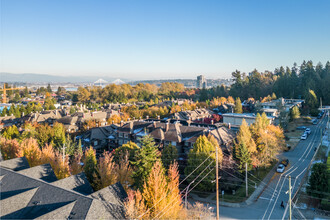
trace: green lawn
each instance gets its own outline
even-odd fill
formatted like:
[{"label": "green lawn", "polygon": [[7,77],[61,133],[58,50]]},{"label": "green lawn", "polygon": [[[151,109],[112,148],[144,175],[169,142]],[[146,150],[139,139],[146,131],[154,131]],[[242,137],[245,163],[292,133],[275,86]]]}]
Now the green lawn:
[{"label": "green lawn", "polygon": [[[260,183],[266,176],[274,166],[277,162],[278,161],[274,161],[269,167],[265,168],[260,168],[257,170],[253,170],[248,173],[252,174],[254,177],[248,174],[248,194],[249,196],[254,192],[255,188],[255,182],[258,187]],[[236,190],[235,195],[226,193],[223,197],[220,193],[220,200],[226,202],[238,203],[241,202],[245,201],[247,199],[246,194],[246,187],[244,182],[240,187]],[[211,199],[216,200],[216,196],[215,196]]]},{"label": "green lawn", "polygon": [[[316,160],[321,160],[325,159],[327,150],[327,147],[323,145],[321,145],[318,150],[315,156],[315,160],[318,161]],[[329,162],[329,159],[328,160]]]}]

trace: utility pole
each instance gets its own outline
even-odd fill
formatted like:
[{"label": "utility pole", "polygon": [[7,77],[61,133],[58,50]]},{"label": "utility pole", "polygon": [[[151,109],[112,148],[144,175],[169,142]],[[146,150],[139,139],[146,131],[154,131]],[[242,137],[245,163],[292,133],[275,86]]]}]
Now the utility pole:
[{"label": "utility pole", "polygon": [[63,144],[62,151],[62,159],[63,167],[65,164],[65,148],[66,150],[65,144]]},{"label": "utility pole", "polygon": [[292,215],[291,208],[291,176],[289,176],[289,220],[291,220]]},{"label": "utility pole", "polygon": [[216,146],[216,207],[217,205],[216,210],[216,219],[219,220],[219,185],[218,180],[219,178],[218,175],[219,177],[218,172],[218,167],[219,163],[218,158],[218,146]]},{"label": "utility pole", "polygon": [[246,176],[245,174],[246,189],[246,197],[248,197],[248,182],[247,169],[247,161],[245,164],[245,172]]}]

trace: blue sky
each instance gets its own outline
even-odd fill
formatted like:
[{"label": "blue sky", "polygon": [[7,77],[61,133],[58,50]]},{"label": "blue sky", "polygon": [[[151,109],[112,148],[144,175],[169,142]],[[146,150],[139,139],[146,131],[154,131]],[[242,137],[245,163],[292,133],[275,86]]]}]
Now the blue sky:
[{"label": "blue sky", "polygon": [[114,1],[106,0],[0,0],[1,13],[0,56],[1,72],[22,73],[36,73],[66,75],[95,75],[131,79],[184,78],[195,78],[197,74],[203,74],[208,78],[229,78],[235,69],[248,72],[256,68],[261,71],[271,70],[282,65],[291,67],[294,62],[299,64],[304,60],[311,60],[324,63],[330,59],[330,0],[243,0],[239,1],[231,0],[224,1],[218,0],[153,0],[149,1],[137,0],[118,0]]}]

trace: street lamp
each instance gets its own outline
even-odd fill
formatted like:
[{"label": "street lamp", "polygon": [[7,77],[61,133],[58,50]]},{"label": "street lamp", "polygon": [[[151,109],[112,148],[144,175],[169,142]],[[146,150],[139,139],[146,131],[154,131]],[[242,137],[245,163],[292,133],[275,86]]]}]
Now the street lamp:
[{"label": "street lamp", "polygon": [[195,181],[194,179],[187,187],[187,189],[185,195],[185,207],[187,210],[187,197],[190,185],[194,183]]}]

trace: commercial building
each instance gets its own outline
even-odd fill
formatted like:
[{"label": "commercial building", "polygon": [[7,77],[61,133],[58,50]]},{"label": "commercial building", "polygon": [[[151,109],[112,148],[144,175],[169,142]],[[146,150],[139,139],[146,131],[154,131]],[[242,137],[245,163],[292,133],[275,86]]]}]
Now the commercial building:
[{"label": "commercial building", "polygon": [[197,77],[197,88],[201,89],[205,88],[204,89],[207,87],[207,83],[206,78],[202,75],[198,76]]}]

